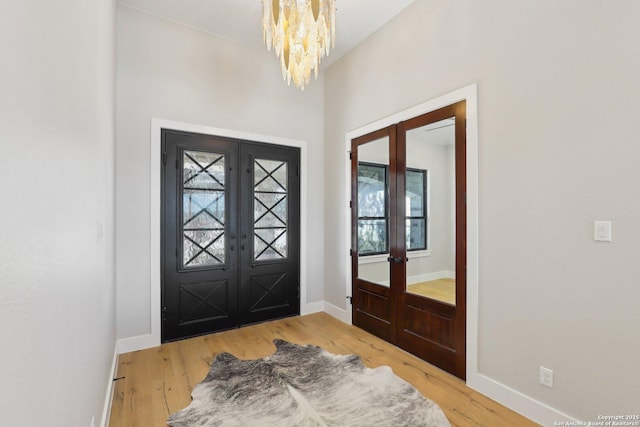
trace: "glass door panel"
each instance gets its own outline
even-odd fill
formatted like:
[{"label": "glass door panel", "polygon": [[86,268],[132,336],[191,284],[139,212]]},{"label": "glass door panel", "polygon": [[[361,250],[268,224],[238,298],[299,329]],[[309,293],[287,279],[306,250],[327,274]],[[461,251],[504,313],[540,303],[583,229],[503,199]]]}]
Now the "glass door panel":
[{"label": "glass door panel", "polygon": [[357,242],[358,264],[358,278],[373,283],[390,287],[390,268],[387,259],[389,253],[389,138],[385,137],[358,146],[357,187]]},{"label": "glass door panel", "polygon": [[454,305],[456,293],[455,272],[456,235],[455,196],[455,116],[406,131],[405,206],[405,234],[408,263],[406,265],[406,292]]},{"label": "glass door panel", "polygon": [[226,264],[225,225],[225,154],[184,150],[183,154],[182,215],[182,245],[183,249],[182,268],[199,268]]},{"label": "glass door panel", "polygon": [[288,244],[287,236],[288,222],[287,218],[288,210],[288,179],[287,162],[264,159],[254,159],[254,209],[253,213],[254,221],[254,244],[253,261],[281,260],[287,258]]}]

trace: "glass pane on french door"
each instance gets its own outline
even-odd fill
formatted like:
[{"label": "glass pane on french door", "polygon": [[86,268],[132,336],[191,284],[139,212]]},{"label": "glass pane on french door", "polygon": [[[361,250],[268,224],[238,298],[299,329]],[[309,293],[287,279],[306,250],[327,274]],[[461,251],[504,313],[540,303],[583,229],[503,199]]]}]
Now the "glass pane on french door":
[{"label": "glass pane on french door", "polygon": [[358,146],[357,195],[357,241],[358,263],[358,278],[388,287],[390,286],[390,266],[388,261],[390,240],[389,235],[389,137],[384,137]]},{"label": "glass pane on french door", "polygon": [[263,159],[254,159],[254,181],[253,185],[254,205],[253,221],[254,225],[254,244],[253,261],[283,260],[287,258],[288,247],[287,242],[288,220],[287,216],[288,208],[288,199],[287,162]]},{"label": "glass pane on french door", "polygon": [[405,208],[406,239],[407,257],[409,261],[406,265],[406,292],[454,305],[456,292],[455,271],[456,238],[455,231],[456,222],[455,211],[455,116],[411,130],[406,133]]},{"label": "glass pane on french door", "polygon": [[182,186],[182,243],[183,251],[182,268],[186,269],[208,267],[226,264],[225,241],[225,158],[224,154],[184,150],[183,155]]}]

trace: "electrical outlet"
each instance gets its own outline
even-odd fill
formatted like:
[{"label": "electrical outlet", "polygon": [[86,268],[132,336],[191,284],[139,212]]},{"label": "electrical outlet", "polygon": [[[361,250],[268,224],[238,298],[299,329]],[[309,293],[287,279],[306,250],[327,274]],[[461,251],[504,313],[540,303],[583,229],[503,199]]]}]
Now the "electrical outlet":
[{"label": "electrical outlet", "polygon": [[539,379],[539,381],[541,384],[550,388],[553,388],[553,370],[540,366]]}]

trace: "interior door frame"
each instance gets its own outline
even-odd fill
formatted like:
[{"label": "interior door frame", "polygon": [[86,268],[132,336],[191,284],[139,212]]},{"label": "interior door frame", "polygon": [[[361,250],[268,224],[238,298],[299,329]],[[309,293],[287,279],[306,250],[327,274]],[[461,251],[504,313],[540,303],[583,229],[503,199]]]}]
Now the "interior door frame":
[{"label": "interior door frame", "polygon": [[308,165],[308,143],[304,141],[241,131],[156,118],[152,118],[150,124],[150,182],[149,219],[150,223],[149,238],[150,297],[149,314],[150,332],[141,335],[119,340],[118,345],[119,354],[161,345],[161,214],[161,164],[162,160],[161,139],[161,132],[162,128],[188,132],[206,134],[245,140],[300,148],[300,288],[300,311],[301,315],[322,311],[322,303],[307,303],[308,285],[308,215],[307,196],[309,192]]},{"label": "interior door frame", "polygon": [[[467,121],[466,132],[466,185],[467,199],[466,210],[467,232],[467,271],[466,330],[466,364],[467,382],[476,378],[478,362],[478,249],[479,245],[478,230],[478,125],[477,84],[473,84],[440,96],[348,132],[345,137],[345,194],[346,198],[345,207],[345,265],[350,267],[352,261],[349,251],[352,245],[351,236],[351,210],[348,205],[351,198],[351,162],[348,155],[351,150],[351,140],[375,131],[456,103],[460,101],[466,101],[466,117]],[[349,303],[352,296],[352,286],[351,269],[347,268],[345,272],[346,289],[345,313],[343,320],[351,324],[353,316],[352,310],[353,306]]]}]

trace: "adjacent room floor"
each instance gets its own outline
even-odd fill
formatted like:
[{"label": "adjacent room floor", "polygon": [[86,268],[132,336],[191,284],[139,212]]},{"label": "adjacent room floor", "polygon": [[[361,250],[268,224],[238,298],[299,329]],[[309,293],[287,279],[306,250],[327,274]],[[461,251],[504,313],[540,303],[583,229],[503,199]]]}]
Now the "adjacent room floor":
[{"label": "adjacent room floor", "polygon": [[451,304],[455,306],[456,286],[455,279],[447,278],[433,280],[407,285],[407,292],[423,296]]},{"label": "adjacent room floor", "polygon": [[191,402],[190,393],[194,386],[203,380],[215,355],[221,352],[229,352],[240,358],[249,359],[261,358],[273,353],[276,349],[271,340],[278,338],[300,344],[315,344],[335,354],[357,354],[361,356],[365,365],[372,368],[382,365],[390,366],[396,374],[415,386],[423,395],[440,405],[453,426],[522,427],[538,425],[466,386],[461,380],[397,348],[358,328],[346,324],[325,313],[317,313],[309,315],[283,319],[167,344],[153,348],[120,355],[118,363],[117,377],[124,377],[116,382],[109,426],[166,426],[166,419],[170,414],[187,406]]}]

